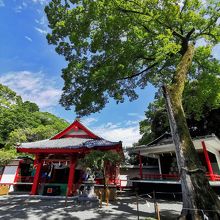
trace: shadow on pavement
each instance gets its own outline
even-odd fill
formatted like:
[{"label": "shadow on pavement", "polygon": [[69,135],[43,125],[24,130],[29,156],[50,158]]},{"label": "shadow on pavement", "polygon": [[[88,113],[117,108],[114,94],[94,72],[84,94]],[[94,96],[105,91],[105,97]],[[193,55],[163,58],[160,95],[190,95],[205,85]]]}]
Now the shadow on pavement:
[{"label": "shadow on pavement", "polygon": [[[137,219],[137,207],[136,198],[131,196],[125,197],[120,197],[114,202],[110,203],[109,207],[106,207],[104,202],[102,208],[98,208],[99,203],[94,203],[88,202],[80,203],[75,200],[69,198],[67,202],[67,206],[65,207],[65,199],[46,198],[36,198],[29,196],[21,197],[23,196],[8,196],[4,198],[0,197],[0,219],[8,220],[13,219],[40,219],[44,220],[51,219],[72,219],[74,220],[89,219],[93,220],[98,219],[118,220],[129,219]],[[140,219],[145,219],[148,217],[155,217],[153,203],[151,203],[151,207],[149,208],[146,203],[146,200],[142,199],[144,200],[139,200],[139,213]],[[161,209],[161,219],[175,219],[179,215],[179,211]],[[165,201],[157,201],[162,204],[167,202]],[[175,203],[167,201],[170,205]]]}]

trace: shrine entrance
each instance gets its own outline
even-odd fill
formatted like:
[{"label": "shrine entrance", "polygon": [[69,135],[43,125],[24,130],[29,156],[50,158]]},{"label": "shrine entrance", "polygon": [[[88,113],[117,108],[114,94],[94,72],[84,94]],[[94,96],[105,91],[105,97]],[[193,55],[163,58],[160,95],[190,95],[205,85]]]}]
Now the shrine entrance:
[{"label": "shrine entrance", "polygon": [[[85,170],[81,167],[79,162],[85,155],[94,150],[107,151],[114,151],[123,155],[122,144],[121,142],[114,142],[108,141],[98,136],[91,131],[76,119],[71,125],[61,132],[56,135],[49,140],[45,140],[28,143],[23,143],[17,147],[17,151],[25,153],[34,154],[35,157],[32,174],[33,178],[31,192],[29,192],[33,195],[39,194],[44,195],[66,195],[70,196],[74,194],[82,182],[85,175]],[[114,179],[110,178],[113,184],[118,182],[119,172],[115,170],[120,168],[115,166],[111,170]],[[101,180],[97,178],[97,183],[101,183]]]}]

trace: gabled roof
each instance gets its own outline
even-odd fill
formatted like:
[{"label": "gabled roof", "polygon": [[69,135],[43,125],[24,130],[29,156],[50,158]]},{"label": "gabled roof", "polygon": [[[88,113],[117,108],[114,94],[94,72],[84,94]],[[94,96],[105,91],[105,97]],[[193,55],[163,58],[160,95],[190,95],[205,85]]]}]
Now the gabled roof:
[{"label": "gabled roof", "polygon": [[60,139],[56,139],[48,140],[50,139],[45,140],[27,143],[23,143],[17,148],[24,148],[28,149],[33,148],[38,149],[52,149],[50,148],[59,149],[71,149],[88,148],[98,147],[103,146],[103,147],[108,146],[112,146],[117,145],[121,142],[114,142],[108,141],[104,139],[93,139],[73,138],[62,138]]},{"label": "gabled roof", "polygon": [[86,138],[97,139],[101,139],[100,137],[95,134],[91,131],[77,119],[72,123],[72,124],[62,131],[51,138],[51,140],[55,139],[66,138],[72,137],[73,138]]},{"label": "gabled roof", "polygon": [[163,133],[161,136],[160,136],[151,142],[147,144],[147,146],[151,146],[160,145],[168,144],[173,142],[171,134],[168,132]]},{"label": "gabled roof", "polygon": [[59,152],[75,152],[82,151],[88,149],[95,148],[100,150],[109,149],[117,149],[122,152],[122,145],[121,141],[117,142],[112,142],[104,139],[100,137],[95,134],[80,122],[78,121],[80,120],[75,120],[72,124],[62,131],[50,139],[27,143],[23,143],[18,146],[17,149],[18,152],[36,153],[41,152],[52,152],[50,151]]},{"label": "gabled roof", "polygon": [[[164,139],[167,141],[162,141],[163,139],[163,137],[159,137],[159,138],[152,142],[147,145],[136,146],[136,147],[130,149],[130,152],[135,153],[139,153],[144,156],[149,156],[166,153],[175,152],[175,147],[173,141],[167,136],[168,137]],[[212,135],[208,135],[199,137],[197,137],[192,140],[194,144],[196,150],[202,150],[202,143],[200,142],[204,141],[206,145],[208,151],[213,152],[219,152],[220,150],[220,141],[217,136],[216,137],[213,133]]]}]

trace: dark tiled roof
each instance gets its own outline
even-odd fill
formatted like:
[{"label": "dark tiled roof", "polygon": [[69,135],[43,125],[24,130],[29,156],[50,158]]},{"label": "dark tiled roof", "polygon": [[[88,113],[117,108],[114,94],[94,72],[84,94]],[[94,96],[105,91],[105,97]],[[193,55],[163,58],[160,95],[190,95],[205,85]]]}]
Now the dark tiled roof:
[{"label": "dark tiled roof", "polygon": [[150,147],[151,146],[160,145],[169,144],[173,142],[172,139],[172,137],[170,133],[166,132],[151,142],[146,145]]},{"label": "dark tiled roof", "polygon": [[[146,145],[142,145],[134,147],[136,148],[139,148],[144,147],[142,148],[151,147],[156,147],[171,144],[173,143],[172,137],[170,133],[166,132],[151,142]],[[212,135],[208,135],[195,137],[191,140],[195,141],[193,140],[198,140],[203,138],[206,139],[212,137],[216,137],[216,135],[214,134],[210,134]]]},{"label": "dark tiled roof", "polygon": [[76,138],[61,138],[63,139],[59,139],[45,140],[27,143],[22,143],[19,147],[18,145],[17,149],[21,148],[32,149],[75,149],[84,147],[88,148],[99,147],[112,146],[122,143],[120,142],[114,142],[108,141],[104,139],[96,140],[96,139]]}]

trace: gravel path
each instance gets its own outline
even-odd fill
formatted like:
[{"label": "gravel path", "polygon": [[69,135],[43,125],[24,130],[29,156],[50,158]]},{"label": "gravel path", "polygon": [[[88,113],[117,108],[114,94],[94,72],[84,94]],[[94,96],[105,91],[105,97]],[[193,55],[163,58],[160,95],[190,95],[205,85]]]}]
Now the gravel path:
[{"label": "gravel path", "polygon": [[[15,195],[10,195],[8,196],[0,196],[0,219],[10,220],[11,219],[28,219],[33,220],[37,219],[48,220],[68,219],[79,220],[92,220],[96,219],[115,220],[121,220],[126,219],[130,220],[137,219],[137,207],[136,198],[133,196],[121,196],[117,198],[117,201],[110,203],[107,208],[105,203],[103,203],[103,207],[99,208],[97,203],[85,202],[83,204],[73,200],[69,197],[66,208],[65,205],[65,198],[44,198],[40,197]],[[180,213],[182,203],[177,201],[157,200],[161,214],[161,219],[175,219]],[[146,202],[146,199],[139,199],[139,213],[140,219],[145,219],[148,217],[154,217],[154,205],[152,201]]]}]

